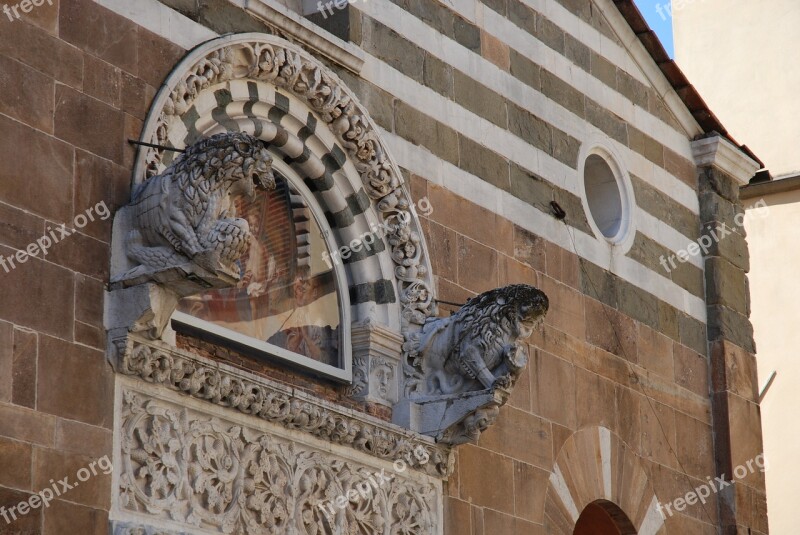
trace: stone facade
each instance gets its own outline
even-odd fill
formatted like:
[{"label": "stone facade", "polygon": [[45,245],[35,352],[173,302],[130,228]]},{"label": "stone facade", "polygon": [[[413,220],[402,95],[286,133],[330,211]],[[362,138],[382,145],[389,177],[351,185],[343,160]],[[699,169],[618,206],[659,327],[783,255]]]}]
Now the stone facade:
[{"label": "stone facade", "polygon": [[[287,521],[287,514],[267,517],[268,489],[257,504],[246,496],[273,477],[299,478],[280,506],[298,516],[264,533],[310,533],[319,516],[307,515],[305,467],[333,466],[313,482],[328,481],[326,500],[354,486],[353,472],[369,474],[403,458],[410,465],[399,480],[338,517],[335,526],[360,525],[369,533],[514,534],[571,533],[583,508],[597,500],[616,506],[640,534],[767,532],[763,477],[759,474],[663,519],[657,509],[759,454],[760,432],[746,283],[747,251],[743,234],[734,234],[667,272],[658,261],[701,238],[705,224],[728,223],[740,208],[737,188],[749,171],[749,159],[727,146],[726,160],[691,143],[702,131],[611,0],[377,1],[353,2],[329,16],[300,16],[294,2],[53,0],[17,20],[0,22],[0,156],[0,254],[7,260],[63,223],[76,232],[0,276],[0,505],[8,509],[106,455],[115,466],[9,524],[0,519],[0,533],[175,533],[254,532]],[[302,93],[316,81],[284,87],[281,80],[264,80],[267,124],[288,125],[279,137],[289,147],[316,120],[315,143],[344,158],[320,158],[322,168],[340,162],[330,187],[345,192],[323,208],[341,236],[357,236],[369,223],[425,198],[432,207],[373,256],[353,262],[350,292],[355,387],[252,358],[248,352],[181,333],[169,340],[111,336],[103,316],[112,255],[112,215],[131,202],[132,184],[146,175],[151,152],[131,146],[161,115],[159,89],[191,49],[226,32],[266,34],[338,78],[365,123],[371,153],[330,115]],[[404,333],[434,316],[447,317],[473,296],[512,283],[536,286],[551,304],[543,325],[524,344],[530,359],[494,423],[474,443],[452,447],[391,423],[401,384]],[[630,189],[632,230],[624,243],[613,246],[596,234],[581,182],[585,159],[596,146],[615,156]],[[208,107],[209,131],[248,116],[235,100],[246,81],[213,79],[227,83],[229,97]],[[159,487],[142,469],[148,457],[189,463],[173,478],[165,467]],[[252,482],[256,450],[292,468]],[[374,374],[384,363],[396,369],[397,392],[385,388]],[[103,202],[110,214],[82,226],[76,217]],[[232,458],[243,467],[226,487],[215,482]],[[365,164],[374,153],[381,157],[377,183]],[[188,126],[188,107],[170,116]]]}]

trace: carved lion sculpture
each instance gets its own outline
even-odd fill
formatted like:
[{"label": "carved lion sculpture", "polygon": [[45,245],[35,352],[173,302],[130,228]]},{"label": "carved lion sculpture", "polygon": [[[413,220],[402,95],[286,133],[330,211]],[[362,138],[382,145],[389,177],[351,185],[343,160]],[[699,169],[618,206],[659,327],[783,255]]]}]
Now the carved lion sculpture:
[{"label": "carved lion sculpture", "polygon": [[549,307],[548,297],[542,292],[531,286],[519,284],[488,291],[469,300],[460,310],[450,317],[429,320],[423,328],[416,348],[425,380],[425,395],[451,394],[488,389],[509,390],[527,363],[527,353],[517,342],[526,339],[543,319]]},{"label": "carved lion sculpture", "polygon": [[192,262],[211,273],[223,272],[238,280],[239,274],[233,263],[247,250],[250,234],[248,222],[237,217],[232,197],[241,194],[252,198],[256,186],[266,189],[275,189],[275,180],[271,170],[272,160],[263,142],[245,133],[223,133],[202,140],[191,146],[163,173],[146,181],[134,191],[130,205],[132,228],[126,239],[128,257],[140,264],[118,278],[128,279]]}]

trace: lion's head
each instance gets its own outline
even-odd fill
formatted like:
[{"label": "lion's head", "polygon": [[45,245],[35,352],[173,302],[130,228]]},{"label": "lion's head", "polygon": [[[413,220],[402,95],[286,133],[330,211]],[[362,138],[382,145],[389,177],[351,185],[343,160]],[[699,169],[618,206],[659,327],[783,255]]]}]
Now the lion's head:
[{"label": "lion's head", "polygon": [[187,148],[173,164],[173,175],[188,180],[188,184],[182,185],[184,193],[188,198],[198,193],[204,199],[213,191],[230,188],[230,194],[242,194],[251,199],[257,187],[264,189],[274,189],[276,185],[272,169],[272,159],[264,142],[247,133],[239,132],[229,132],[215,135],[200,141]]},{"label": "lion's head", "polygon": [[459,320],[467,324],[472,339],[478,340],[483,350],[488,352],[497,345],[506,342],[509,338],[526,339],[543,319],[549,308],[549,300],[543,292],[532,286],[523,284],[516,284],[488,291],[469,300],[457,313]]}]

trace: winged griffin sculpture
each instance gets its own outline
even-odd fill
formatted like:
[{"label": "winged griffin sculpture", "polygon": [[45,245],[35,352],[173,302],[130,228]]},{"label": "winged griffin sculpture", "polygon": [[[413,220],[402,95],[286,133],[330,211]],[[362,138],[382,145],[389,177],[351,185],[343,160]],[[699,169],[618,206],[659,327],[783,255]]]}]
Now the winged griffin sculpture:
[{"label": "winged griffin sculpture", "polygon": [[131,227],[125,240],[127,256],[136,264],[115,279],[129,281],[151,276],[168,269],[193,264],[213,275],[228,276],[234,283],[240,276],[233,263],[248,249],[250,234],[247,221],[237,217],[232,198],[236,195],[253,196],[257,186],[266,189],[275,189],[275,181],[271,168],[272,160],[263,142],[245,133],[223,133],[204,139],[191,146],[165,171],[141,184],[133,193],[131,202],[128,206]]},{"label": "winged griffin sculpture", "polygon": [[469,300],[463,307],[450,317],[428,319],[421,331],[409,337],[404,348],[410,357],[411,379],[408,384],[407,399],[397,412],[399,421],[440,441],[455,444],[475,441],[483,430],[494,422],[529,359],[522,343],[543,320],[549,306],[548,298],[543,292],[529,285],[517,284],[488,291]]}]

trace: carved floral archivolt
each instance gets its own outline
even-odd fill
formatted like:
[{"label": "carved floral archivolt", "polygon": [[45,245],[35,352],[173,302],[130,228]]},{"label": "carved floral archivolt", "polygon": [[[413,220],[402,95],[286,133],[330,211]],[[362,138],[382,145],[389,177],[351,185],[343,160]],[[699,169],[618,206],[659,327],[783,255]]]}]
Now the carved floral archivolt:
[{"label": "carved floral archivolt", "polygon": [[[334,73],[301,48],[274,36],[263,35],[257,39],[221,45],[196,62],[172,87],[158,119],[152,138],[144,141],[162,145],[171,145],[169,134],[170,125],[190,109],[200,93],[211,87],[228,81],[245,79],[270,84],[289,92],[306,103],[328,126],[348,153],[375,208],[392,229],[387,238],[394,264],[404,324],[422,325],[427,317],[435,315],[435,304],[431,287],[431,277],[424,254],[420,231],[413,219],[402,215],[413,205],[403,186],[403,179],[396,165],[391,160],[367,112]],[[146,148],[144,180],[161,173],[165,167],[163,149]]]}]

